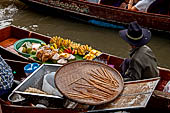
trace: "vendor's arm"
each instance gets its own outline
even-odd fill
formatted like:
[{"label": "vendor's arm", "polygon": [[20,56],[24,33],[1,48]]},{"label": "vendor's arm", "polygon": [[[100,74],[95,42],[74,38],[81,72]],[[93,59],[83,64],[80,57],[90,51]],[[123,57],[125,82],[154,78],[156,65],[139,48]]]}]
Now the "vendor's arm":
[{"label": "vendor's arm", "polygon": [[137,11],[139,10],[135,7],[137,6],[132,6],[135,4],[140,0],[129,0],[128,7],[128,9],[133,11]]},{"label": "vendor's arm", "polygon": [[142,74],[141,76],[142,72],[141,74],[142,70],[142,67],[139,62],[135,61],[137,60],[132,60],[130,63],[129,67],[125,74],[126,77],[123,79],[126,81],[134,80],[138,80],[142,79]]},{"label": "vendor's arm", "polygon": [[129,11],[133,6],[133,0],[129,0],[128,7]]}]

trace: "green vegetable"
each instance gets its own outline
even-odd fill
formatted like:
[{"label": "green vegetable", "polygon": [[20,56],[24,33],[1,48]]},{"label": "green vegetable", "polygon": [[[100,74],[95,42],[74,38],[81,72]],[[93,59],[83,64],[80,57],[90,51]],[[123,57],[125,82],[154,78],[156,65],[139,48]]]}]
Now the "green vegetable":
[{"label": "green vegetable", "polygon": [[36,50],[32,50],[31,53],[33,55],[37,54],[36,53]]},{"label": "green vegetable", "polygon": [[20,47],[18,50],[21,52],[26,53],[27,49],[24,47]]},{"label": "green vegetable", "polygon": [[21,48],[23,48],[22,51],[24,53],[28,52],[26,51],[28,50],[24,47]]},{"label": "green vegetable", "polygon": [[32,48],[27,48],[27,53],[29,53],[30,54],[32,50]]}]

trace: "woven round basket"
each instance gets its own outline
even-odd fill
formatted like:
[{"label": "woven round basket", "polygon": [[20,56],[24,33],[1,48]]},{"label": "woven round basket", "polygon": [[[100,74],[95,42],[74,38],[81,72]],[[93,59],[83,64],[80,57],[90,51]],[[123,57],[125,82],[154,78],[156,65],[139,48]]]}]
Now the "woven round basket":
[{"label": "woven round basket", "polygon": [[66,64],[57,70],[56,74],[55,75],[55,82],[56,86],[64,96],[70,99],[79,103],[91,105],[98,105],[106,103],[112,101],[122,92],[124,85],[123,79],[119,72],[116,69],[112,68],[105,64],[99,62],[93,61],[79,60],[81,61],[74,61]]}]

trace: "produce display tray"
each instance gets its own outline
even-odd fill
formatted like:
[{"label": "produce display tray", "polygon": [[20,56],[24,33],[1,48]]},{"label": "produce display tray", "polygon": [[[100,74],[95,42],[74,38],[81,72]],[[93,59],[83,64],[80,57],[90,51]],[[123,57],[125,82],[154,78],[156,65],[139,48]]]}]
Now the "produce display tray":
[{"label": "produce display tray", "polygon": [[57,71],[55,77],[55,83],[57,87],[63,95],[70,99],[79,103],[91,105],[98,105],[106,103],[112,101],[122,92],[124,85],[123,79],[119,72],[114,68],[112,68],[109,66],[105,64],[99,62],[93,61],[83,60],[79,60],[81,61],[75,61],[68,63],[63,66],[58,70]]}]

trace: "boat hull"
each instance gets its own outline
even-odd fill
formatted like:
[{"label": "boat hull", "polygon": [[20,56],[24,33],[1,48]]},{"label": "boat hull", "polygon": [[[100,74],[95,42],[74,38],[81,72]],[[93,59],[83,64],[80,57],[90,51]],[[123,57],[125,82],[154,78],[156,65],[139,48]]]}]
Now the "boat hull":
[{"label": "boat hull", "polygon": [[[157,30],[166,31],[170,32],[170,15],[165,15],[152,13],[148,13],[136,11],[131,11],[124,9],[116,7],[106,5],[91,3],[85,1],[65,0],[19,0],[33,7],[38,10],[41,9],[41,11],[47,11],[52,10],[54,15],[60,14],[63,15],[63,14],[70,17],[90,23],[96,24],[97,25],[106,27],[119,28],[119,29],[124,28],[119,26],[123,26],[122,25],[126,27],[126,25],[130,22],[134,21],[138,21],[139,24],[144,27]],[[118,25],[117,27],[115,24],[115,23]]]},{"label": "boat hull", "polygon": [[[15,27],[16,26],[10,26],[0,29],[0,54],[11,67],[14,72],[15,70],[14,77],[15,79],[20,81],[22,78],[26,77],[24,71],[23,72],[23,67],[27,64],[34,61],[29,60],[29,59],[22,56],[15,52],[14,51],[13,45],[15,42],[16,41],[23,38],[35,38],[40,39],[47,43],[49,43],[50,39],[50,37],[30,31]],[[149,109],[160,108],[169,109],[170,95],[169,93],[163,92],[163,89],[166,84],[170,79],[170,70],[168,69],[163,68],[159,67],[160,75],[160,80],[147,106],[146,105],[146,110],[147,108]],[[46,108],[48,109],[41,108],[37,108],[29,106],[11,105],[8,102],[1,99],[0,98],[0,102],[2,109],[3,113],[11,113],[12,110],[13,112],[14,113],[21,113],[21,111],[24,113],[30,113],[28,112],[39,113],[45,113],[49,112],[53,113],[60,112],[58,113],[65,112],[78,112],[74,110],[68,111],[71,109],[64,109]],[[123,58],[112,55],[105,53],[104,53],[98,58],[101,60],[106,61],[106,64],[110,65],[114,65],[114,68],[120,71],[120,65],[124,59]],[[161,104],[155,104],[155,102],[158,103],[158,102]],[[10,43],[5,43],[7,42],[12,42]]]}]

